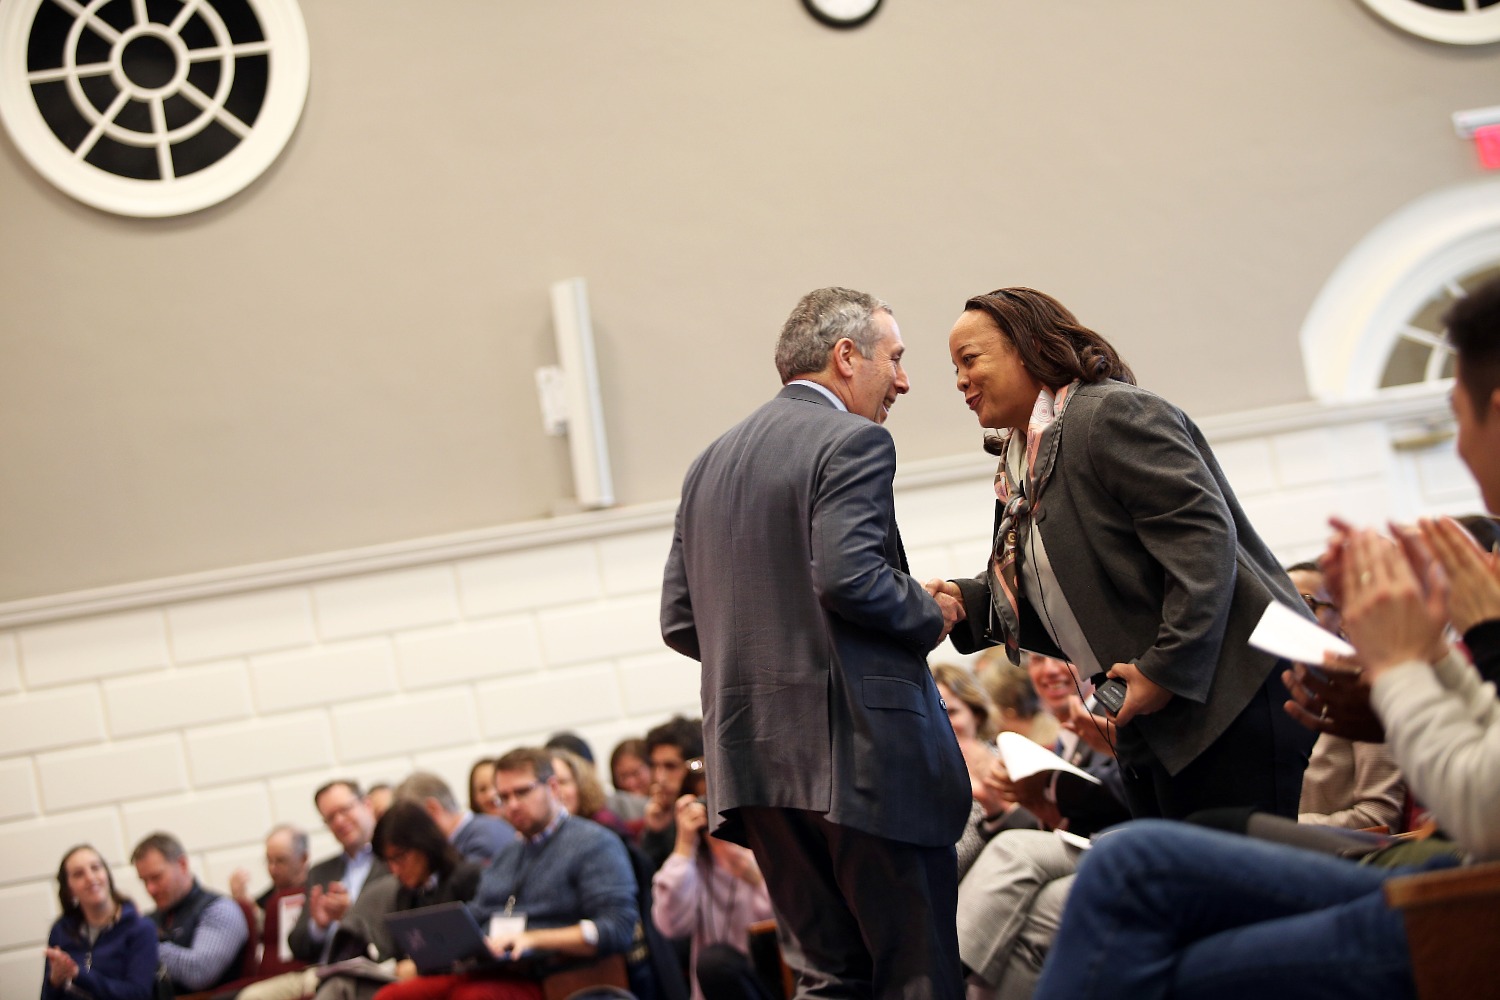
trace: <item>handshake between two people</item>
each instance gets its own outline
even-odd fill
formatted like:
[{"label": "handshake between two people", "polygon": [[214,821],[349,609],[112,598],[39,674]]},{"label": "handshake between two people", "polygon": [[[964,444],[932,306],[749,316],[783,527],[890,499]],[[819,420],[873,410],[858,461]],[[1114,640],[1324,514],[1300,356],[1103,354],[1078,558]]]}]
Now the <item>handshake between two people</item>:
[{"label": "handshake between two people", "polygon": [[[1163,709],[1173,696],[1170,691],[1151,680],[1133,663],[1122,662],[1111,665],[1107,677],[1120,681],[1125,687],[1123,699],[1115,709],[1106,708],[1110,720],[1117,725],[1125,725],[1136,716],[1154,713]],[[934,577],[924,583],[924,587],[937,601],[944,614],[944,629],[938,640],[939,643],[949,635],[954,625],[967,618],[961,592],[956,583]]]},{"label": "handshake between two people", "polygon": [[966,612],[963,602],[961,591],[955,583],[939,578],[933,578],[923,584],[925,590],[936,600],[943,616],[943,629],[934,645],[940,644],[951,632],[954,626],[966,618]]}]

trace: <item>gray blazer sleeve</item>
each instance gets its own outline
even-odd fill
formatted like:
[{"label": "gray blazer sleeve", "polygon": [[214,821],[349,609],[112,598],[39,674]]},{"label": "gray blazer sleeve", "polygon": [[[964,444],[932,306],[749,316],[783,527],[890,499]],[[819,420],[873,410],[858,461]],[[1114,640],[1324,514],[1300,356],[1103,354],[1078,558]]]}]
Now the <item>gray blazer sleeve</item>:
[{"label": "gray blazer sleeve", "polygon": [[890,434],[877,424],[868,423],[855,430],[828,455],[810,522],[813,581],[821,604],[828,611],[856,627],[884,634],[924,655],[938,643],[943,627],[942,613],[935,601],[915,579],[891,564],[886,554],[890,527],[894,522],[892,483],[897,458]]}]

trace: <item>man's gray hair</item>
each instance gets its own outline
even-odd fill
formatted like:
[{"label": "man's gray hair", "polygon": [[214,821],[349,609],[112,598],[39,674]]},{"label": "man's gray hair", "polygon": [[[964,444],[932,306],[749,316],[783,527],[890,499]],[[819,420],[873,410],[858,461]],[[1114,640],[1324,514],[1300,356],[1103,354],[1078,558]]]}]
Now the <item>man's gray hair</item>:
[{"label": "man's gray hair", "polygon": [[413,801],[419,803],[428,798],[434,799],[443,811],[449,813],[456,813],[461,811],[453,792],[444,780],[431,772],[418,771],[413,773],[400,783],[394,791],[393,797],[397,801]]},{"label": "man's gray hair", "polygon": [[892,312],[888,304],[866,293],[840,287],[827,287],[810,292],[801,299],[786,321],[776,347],[775,362],[783,384],[803,375],[822,371],[828,364],[830,351],[838,340],[850,338],[861,355],[867,359],[873,356],[879,337],[874,321],[874,314],[879,311]]},{"label": "man's gray hair", "polygon": [[307,859],[310,850],[309,837],[306,831],[291,823],[279,823],[270,830],[267,836],[267,840],[279,833],[285,832],[289,837],[293,854],[300,859]]}]

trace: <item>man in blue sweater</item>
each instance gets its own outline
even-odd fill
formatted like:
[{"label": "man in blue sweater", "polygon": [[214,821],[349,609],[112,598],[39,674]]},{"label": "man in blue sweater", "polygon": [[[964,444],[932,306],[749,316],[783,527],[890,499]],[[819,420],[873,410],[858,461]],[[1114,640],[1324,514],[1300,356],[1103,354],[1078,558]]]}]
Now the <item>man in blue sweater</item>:
[{"label": "man in blue sweater", "polygon": [[[470,907],[483,928],[495,917],[503,918],[486,942],[499,959],[546,955],[585,958],[632,952],[641,919],[637,904],[638,886],[623,842],[611,831],[583,817],[571,816],[558,799],[550,753],[540,748],[521,748],[507,753],[496,762],[495,782],[499,803],[519,838],[497,855],[481,877],[478,893]],[[538,1000],[543,995],[539,980],[487,970],[465,975],[426,976],[394,984],[381,991],[381,1000]]]}]

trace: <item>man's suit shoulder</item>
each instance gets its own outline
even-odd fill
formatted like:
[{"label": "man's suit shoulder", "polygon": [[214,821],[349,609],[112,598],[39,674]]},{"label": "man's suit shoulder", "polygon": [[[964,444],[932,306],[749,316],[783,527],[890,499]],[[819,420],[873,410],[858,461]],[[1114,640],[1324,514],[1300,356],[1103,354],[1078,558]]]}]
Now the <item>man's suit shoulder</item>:
[{"label": "man's suit shoulder", "polygon": [[308,871],[308,886],[321,885],[325,886],[331,882],[342,879],[347,865],[346,855],[337,854],[317,862]]}]

